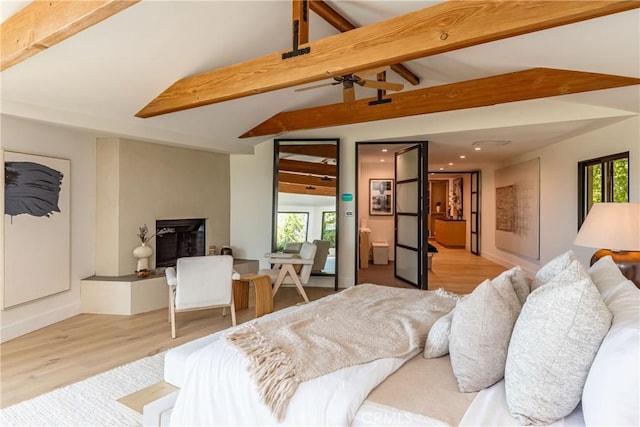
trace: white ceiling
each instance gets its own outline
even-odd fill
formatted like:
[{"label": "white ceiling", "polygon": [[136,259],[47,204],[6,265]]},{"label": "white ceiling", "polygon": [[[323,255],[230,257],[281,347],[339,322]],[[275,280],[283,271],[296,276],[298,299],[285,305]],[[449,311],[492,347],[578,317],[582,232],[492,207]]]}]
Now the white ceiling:
[{"label": "white ceiling", "polygon": [[[240,135],[278,112],[341,102],[339,85],[301,92],[290,88],[147,119],[135,118],[134,114],[175,81],[184,77],[246,60],[291,47],[291,1],[281,1],[143,1],[72,37],[2,72],[0,76],[2,113],[92,130],[96,136],[120,136],[231,153],[251,153],[254,145],[273,137],[238,139]],[[456,163],[454,170],[468,170],[622,120],[640,112],[640,89],[629,87],[465,110],[283,135],[278,137],[339,137],[347,133],[358,140],[430,141],[430,163],[435,170],[466,154],[465,162]],[[419,88],[537,67],[557,68],[614,74],[640,78],[640,10],[631,11],[416,60],[405,64],[424,80]],[[425,7],[436,2],[414,1],[341,1],[327,1],[356,25],[365,25]],[[336,34],[335,30],[311,12],[310,39],[314,40]],[[499,149],[473,152],[471,143],[479,140],[510,140],[510,144]],[[2,1],[0,15],[3,21],[27,2]],[[358,98],[376,96],[370,89],[357,88]],[[403,82],[394,72],[388,72],[389,81]],[[405,91],[417,88],[405,82]]]}]

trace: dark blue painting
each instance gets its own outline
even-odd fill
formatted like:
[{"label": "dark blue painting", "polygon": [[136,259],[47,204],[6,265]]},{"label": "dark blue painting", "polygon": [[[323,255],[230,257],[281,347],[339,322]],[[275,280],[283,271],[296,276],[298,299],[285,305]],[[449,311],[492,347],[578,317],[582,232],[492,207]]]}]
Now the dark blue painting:
[{"label": "dark blue painting", "polygon": [[61,212],[58,205],[63,173],[54,169],[38,163],[30,162],[17,162],[7,161],[5,165],[5,214],[12,216],[23,214],[39,217],[48,217],[55,212]]}]

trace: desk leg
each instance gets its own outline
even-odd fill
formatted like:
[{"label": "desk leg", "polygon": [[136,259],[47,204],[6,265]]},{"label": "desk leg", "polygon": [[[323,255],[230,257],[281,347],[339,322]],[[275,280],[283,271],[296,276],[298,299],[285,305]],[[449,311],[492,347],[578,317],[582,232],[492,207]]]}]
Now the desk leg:
[{"label": "desk leg", "polygon": [[255,317],[257,318],[269,313],[273,312],[273,303],[272,284],[269,276],[260,276],[253,279],[255,295]]}]

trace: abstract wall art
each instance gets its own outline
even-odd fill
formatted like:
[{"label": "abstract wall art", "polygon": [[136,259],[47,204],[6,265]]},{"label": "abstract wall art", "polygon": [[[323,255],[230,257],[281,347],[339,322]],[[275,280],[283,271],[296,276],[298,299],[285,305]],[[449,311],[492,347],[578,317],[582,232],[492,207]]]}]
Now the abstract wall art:
[{"label": "abstract wall art", "polygon": [[540,256],[539,242],[540,214],[539,210],[540,202],[539,188],[540,184],[540,159],[536,158],[531,160],[496,170],[495,175],[496,226],[495,233],[495,243],[497,248],[533,260],[539,260]]},{"label": "abstract wall art", "polygon": [[70,161],[66,159],[4,151],[4,254],[2,297],[2,308],[4,309],[70,289]]}]

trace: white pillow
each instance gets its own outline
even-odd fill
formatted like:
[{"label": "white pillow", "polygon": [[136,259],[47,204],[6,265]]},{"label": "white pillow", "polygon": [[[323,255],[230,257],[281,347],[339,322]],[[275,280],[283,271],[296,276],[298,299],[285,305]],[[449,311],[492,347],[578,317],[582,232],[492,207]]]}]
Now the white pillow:
[{"label": "white pillow", "polygon": [[429,331],[428,334],[423,355],[425,359],[438,358],[444,356],[449,353],[449,338],[451,327],[451,322],[455,308],[455,306],[451,311],[437,320],[433,325]]},{"label": "white pillow", "polygon": [[554,258],[541,267],[535,275],[531,287],[531,292],[548,282],[570,265],[573,261],[577,261],[577,258],[572,250],[570,250]]},{"label": "white pillow", "polygon": [[525,273],[519,265],[505,271],[492,280],[494,283],[499,280],[503,280],[507,278],[510,280],[516,294],[521,304],[521,305],[525,303],[526,299],[530,292],[528,280]]},{"label": "white pillow", "polygon": [[606,288],[608,295],[605,302],[613,315],[611,328],[601,344],[587,377],[582,396],[582,409],[586,425],[640,426],[640,291],[630,280],[611,286],[604,286],[599,289]]},{"label": "white pillow", "polygon": [[607,256],[600,259],[589,268],[589,272],[592,280],[599,290],[605,302],[605,304],[609,293],[618,285],[627,280],[613,260],[611,256]]},{"label": "white pillow", "polygon": [[523,424],[549,424],[570,414],[580,401],[587,374],[600,345],[609,328],[612,316],[603,301],[598,290],[591,280],[585,267],[578,261],[574,261],[554,278],[530,294],[515,325],[509,346],[505,370],[505,388],[509,413]]},{"label": "white pillow", "polygon": [[490,386],[503,378],[508,346],[512,330],[521,308],[521,306],[510,280],[498,280],[494,282],[486,279],[468,296],[457,303],[452,319],[451,330],[449,338],[449,350],[452,367],[460,392],[475,392]]}]

